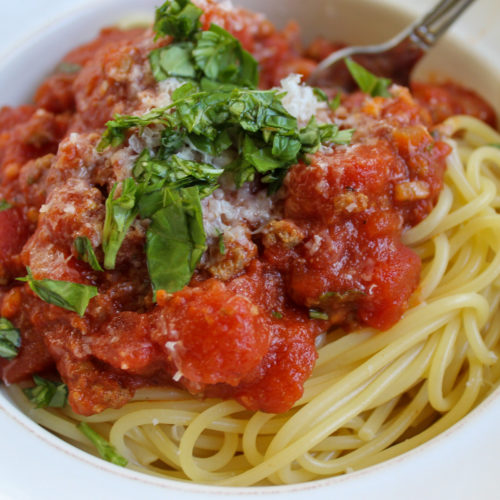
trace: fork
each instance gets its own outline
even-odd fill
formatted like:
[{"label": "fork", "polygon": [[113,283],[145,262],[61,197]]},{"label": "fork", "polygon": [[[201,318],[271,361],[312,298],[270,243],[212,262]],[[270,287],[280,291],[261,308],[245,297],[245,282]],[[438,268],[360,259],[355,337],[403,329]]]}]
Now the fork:
[{"label": "fork", "polygon": [[[348,47],[334,52],[320,63],[311,74],[308,79],[308,84],[318,84],[328,71],[329,75],[327,79],[328,83],[336,83],[341,86],[348,87],[348,79],[345,71],[338,74],[336,79],[332,68],[338,63],[348,57],[362,56],[362,65],[376,67],[383,61],[386,67],[383,76],[390,77],[397,83],[408,86],[411,71],[420,58],[427,52],[448,29],[475,0],[440,0],[434,8],[394,37],[386,42],[374,45]],[[389,71],[393,74],[387,74],[387,54],[399,54],[400,61]]]}]

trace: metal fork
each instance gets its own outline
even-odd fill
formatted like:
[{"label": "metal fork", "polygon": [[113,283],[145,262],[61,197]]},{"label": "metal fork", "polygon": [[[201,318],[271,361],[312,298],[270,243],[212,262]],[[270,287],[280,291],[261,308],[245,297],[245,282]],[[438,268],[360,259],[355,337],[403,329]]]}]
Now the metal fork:
[{"label": "metal fork", "polygon": [[[348,47],[334,52],[320,63],[308,78],[308,83],[313,84],[318,83],[327,69],[331,75],[332,69],[335,64],[349,57],[364,55],[363,64],[370,58],[374,57],[382,60],[385,54],[392,52],[404,52],[413,53],[402,67],[395,68],[397,72],[396,82],[404,85],[408,84],[410,73],[416,63],[424,53],[428,51],[436,42],[460,16],[475,0],[440,0],[433,9],[387,42],[374,45]],[[383,74],[389,77],[394,75]]]}]

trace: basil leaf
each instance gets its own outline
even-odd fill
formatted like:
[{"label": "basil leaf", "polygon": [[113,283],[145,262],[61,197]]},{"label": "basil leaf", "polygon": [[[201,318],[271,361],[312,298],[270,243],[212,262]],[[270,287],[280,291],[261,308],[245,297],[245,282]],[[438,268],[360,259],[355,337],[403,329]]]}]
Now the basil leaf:
[{"label": "basil leaf", "polygon": [[489,144],[486,145],[488,146],[500,149],[500,143],[491,143]]},{"label": "basil leaf", "polygon": [[91,428],[86,422],[81,422],[76,426],[95,446],[100,456],[107,461],[120,466],[125,467],[128,462],[125,458],[118,453],[115,448],[98,433]]},{"label": "basil leaf", "polygon": [[7,359],[13,359],[17,356],[19,348],[21,345],[21,338],[19,330],[15,328],[11,322],[5,318],[1,317],[0,320],[0,357]]},{"label": "basil leaf", "polygon": [[272,148],[268,147],[257,147],[255,142],[248,134],[244,138],[242,151],[243,157],[250,165],[254,166],[257,171],[261,173],[264,173],[284,166],[284,161],[274,157],[272,153]]},{"label": "basil leaf", "polygon": [[328,320],[329,318],[328,314],[324,312],[313,309],[310,309],[309,312],[309,317],[312,319],[324,320]]},{"label": "basil leaf", "polygon": [[115,115],[114,119],[107,122],[105,131],[97,147],[97,151],[102,152],[109,146],[116,147],[122,144],[125,140],[126,132],[131,128],[137,127],[142,128],[152,124],[159,124],[167,126],[175,126],[175,123],[172,123],[172,118],[167,111],[172,107],[168,106],[163,108],[156,108],[149,112],[141,116]]},{"label": "basil leaf", "polygon": [[284,107],[281,101],[282,96],[275,91],[256,91],[241,89],[233,91],[230,95],[227,105],[230,113],[231,120],[245,130],[251,132],[257,132],[261,130],[264,132],[275,132],[285,134],[297,130],[297,122],[296,118],[289,114]]},{"label": "basil leaf", "polygon": [[50,407],[61,408],[65,407],[67,403],[68,389],[64,383],[56,383],[34,374],[33,379],[35,383],[34,387],[22,389],[24,393],[30,402],[36,406],[36,408],[43,408]]},{"label": "basil leaf", "polygon": [[8,202],[5,200],[0,200],[0,212],[7,210],[13,207],[12,206],[9,202]]},{"label": "basil leaf", "polygon": [[219,236],[218,245],[219,249],[219,253],[222,255],[225,255],[226,253],[226,249],[224,241],[224,235],[222,232]]},{"label": "basil leaf", "polygon": [[329,108],[333,111],[334,111],[340,106],[341,102],[341,92],[338,92],[335,96],[328,104]]},{"label": "basil leaf", "polygon": [[280,134],[276,134],[273,139],[272,150],[272,155],[275,157],[287,162],[295,162],[300,151],[302,147],[300,140],[289,136],[284,136]]},{"label": "basil leaf", "polygon": [[391,84],[391,80],[386,78],[380,78],[370,72],[350,58],[346,58],[344,61],[349,71],[361,90],[366,93],[371,95],[373,97],[379,96],[384,97],[392,97],[388,90],[388,89]]},{"label": "basil leaf", "polygon": [[156,9],[156,13],[154,27],[156,33],[156,37],[172,35],[177,40],[185,40],[190,38],[193,34],[197,32],[200,26],[199,19],[204,12],[189,0],[167,0],[163,5]]},{"label": "basil leaf", "polygon": [[189,140],[192,146],[196,149],[212,156],[218,156],[232,145],[232,141],[230,136],[227,130],[223,130],[223,131],[219,133],[217,137],[212,141],[203,136],[199,136],[194,134],[189,134]]},{"label": "basil leaf", "polygon": [[284,316],[283,315],[281,312],[273,310],[274,311],[271,311],[272,316],[277,319],[283,319]]},{"label": "basil leaf", "polygon": [[258,83],[258,65],[256,60],[247,52],[243,49],[239,40],[222,28],[216,25],[212,24],[208,30],[200,32],[197,36],[198,39],[196,47],[193,51],[193,56],[197,65],[203,72],[208,79],[224,83],[228,83],[255,88]]},{"label": "basil leaf", "polygon": [[211,193],[217,186],[217,180],[224,171],[209,164],[184,159],[178,156],[174,155],[165,160],[160,160],[156,158],[152,158],[148,150],[144,150],[136,161],[133,171],[134,178],[140,183],[138,194],[139,204],[139,214],[143,217],[151,217],[155,211],[161,208],[163,188],[182,188],[192,186],[198,186],[203,197]]},{"label": "basil leaf", "polygon": [[158,158],[165,159],[169,157],[173,154],[178,152],[184,145],[186,138],[186,134],[182,131],[174,129],[170,129],[166,128],[162,133],[160,141],[160,147],[157,153]]},{"label": "basil leaf", "polygon": [[152,218],[152,222],[147,231],[146,253],[149,272],[153,286],[154,291],[163,290],[170,293],[181,289],[188,284],[197,265],[206,249],[206,238],[203,226],[202,211],[197,187],[189,187],[177,191],[168,189],[164,190],[164,207],[156,212]]},{"label": "basil leaf", "polygon": [[332,124],[325,124],[319,125],[316,121],[315,117],[313,116],[308,123],[307,126],[300,130],[299,137],[302,144],[303,151],[309,153],[314,153],[318,150],[322,143],[347,144],[351,141],[354,129],[339,130],[338,125]]},{"label": "basil leaf", "polygon": [[88,263],[94,270],[99,271],[103,271],[103,269],[100,265],[93,249],[92,244],[88,237],[83,236],[79,236],[74,240],[74,245],[78,255],[79,259],[83,261]]},{"label": "basil leaf", "polygon": [[318,101],[323,102],[327,102],[327,104],[329,100],[327,95],[326,94],[321,88],[315,87],[313,89],[314,96],[315,95]]},{"label": "basil leaf", "polygon": [[114,185],[106,201],[106,213],[103,231],[103,239],[102,246],[105,254],[104,261],[104,267],[107,269],[115,269],[116,257],[128,230],[138,214],[138,209],[136,201],[137,190],[138,186],[132,178],[127,178],[122,184],[122,192],[120,196],[116,198],[114,196],[117,188],[117,184]]},{"label": "basil leaf", "polygon": [[77,313],[81,316],[83,316],[91,299],[99,294],[96,287],[82,284],[56,280],[45,279],[39,280],[35,280],[32,275],[29,267],[27,267],[27,276],[23,278],[16,278],[20,281],[27,282],[30,287],[37,296],[46,302]]},{"label": "basil leaf", "polygon": [[154,78],[158,81],[162,81],[170,77],[191,78],[195,78],[196,74],[196,70],[191,56],[194,44],[187,42],[185,43],[173,44],[168,46],[159,48],[152,51],[149,55],[149,59]]}]

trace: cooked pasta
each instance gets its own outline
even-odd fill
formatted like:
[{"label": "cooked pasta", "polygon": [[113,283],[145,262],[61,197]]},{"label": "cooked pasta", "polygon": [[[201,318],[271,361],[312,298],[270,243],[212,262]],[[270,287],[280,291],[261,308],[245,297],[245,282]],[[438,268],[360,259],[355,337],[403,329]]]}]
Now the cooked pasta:
[{"label": "cooked pasta", "polygon": [[230,486],[264,485],[297,483],[355,471],[389,459],[419,446],[455,424],[485,398],[497,384],[500,374],[498,359],[500,344],[500,176],[500,134],[473,117],[453,116],[439,126],[453,150],[447,161],[445,187],[435,208],[427,218],[404,234],[404,242],[412,247],[423,260],[422,281],[412,300],[413,304],[398,323],[385,332],[362,328],[347,334],[338,329],[320,337],[319,356],[312,375],[306,382],[303,397],[285,414],[252,413],[234,401],[196,399],[180,389],[145,389],[138,391],[133,401],[118,410],[109,409],[92,417],[82,417],[69,410],[32,410],[17,386],[9,387],[12,398],[36,421],[71,443],[88,450],[90,444],[75,427],[75,423],[83,420],[107,437],[133,469],[170,478]]}]

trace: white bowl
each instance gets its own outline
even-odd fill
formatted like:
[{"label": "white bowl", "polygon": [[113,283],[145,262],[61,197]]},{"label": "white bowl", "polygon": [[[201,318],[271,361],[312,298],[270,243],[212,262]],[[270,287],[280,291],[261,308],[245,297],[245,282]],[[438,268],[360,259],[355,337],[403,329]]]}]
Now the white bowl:
[{"label": "white bowl", "polygon": [[[300,485],[262,488],[224,488],[195,485],[167,480],[129,471],[88,455],[62,441],[35,424],[15,407],[4,391],[0,390],[0,423],[2,448],[0,455],[0,498],[71,498],[75,500],[93,498],[134,499],[138,498],[189,500],[204,498],[229,498],[254,497],[298,500],[328,498],[412,499],[471,498],[498,499],[497,467],[500,462],[500,390],[495,391],[488,399],[455,426],[426,444],[402,456],[382,464],[348,475]],[[29,100],[38,83],[55,65],[68,50],[92,38],[100,28],[132,13],[150,11],[161,0],[112,0],[93,2],[86,0],[54,0],[50,3],[37,0],[24,0],[20,3],[2,7],[4,16],[0,23],[0,104],[20,104]],[[320,34],[339,40],[363,43],[383,40],[433,4],[434,0],[403,0],[234,0],[238,4],[264,12],[280,26],[289,18],[298,19],[307,38]],[[496,0],[479,0],[466,14],[453,30],[424,61],[417,72],[421,78],[451,78],[475,89],[489,100],[500,115],[500,33],[496,26],[500,15],[500,3]],[[27,30],[54,17],[58,18],[28,37]],[[12,36],[26,39],[16,46]],[[79,8],[68,11],[76,3]],[[56,9],[67,10],[62,15]],[[43,19],[36,17],[41,11]]]}]

